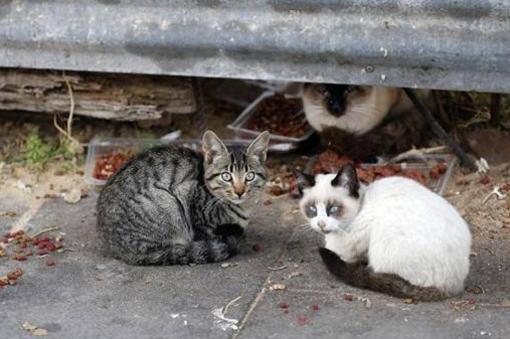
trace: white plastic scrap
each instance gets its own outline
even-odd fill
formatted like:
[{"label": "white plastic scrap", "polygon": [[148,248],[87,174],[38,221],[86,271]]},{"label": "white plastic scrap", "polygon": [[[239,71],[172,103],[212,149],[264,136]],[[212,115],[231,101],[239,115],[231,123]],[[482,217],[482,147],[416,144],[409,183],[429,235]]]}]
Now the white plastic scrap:
[{"label": "white plastic scrap", "polygon": [[475,162],[476,165],[478,169],[477,168],[477,173],[480,174],[486,174],[490,168],[490,167],[487,161],[483,157],[481,158]]},{"label": "white plastic scrap", "polygon": [[223,307],[218,308],[214,309],[211,313],[216,317],[215,324],[224,331],[228,330],[229,329],[233,330],[237,330],[238,326],[237,325],[239,321],[236,319],[226,317],[226,313],[227,313],[229,307],[242,298],[243,297],[239,296],[228,303],[228,304]]}]

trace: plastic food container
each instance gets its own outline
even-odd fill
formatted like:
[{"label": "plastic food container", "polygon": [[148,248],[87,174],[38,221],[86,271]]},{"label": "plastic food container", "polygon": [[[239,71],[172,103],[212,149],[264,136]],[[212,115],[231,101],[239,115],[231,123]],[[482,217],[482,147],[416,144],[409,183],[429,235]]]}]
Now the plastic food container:
[{"label": "plastic food container", "polygon": [[[427,186],[433,191],[441,195],[443,195],[447,186],[449,178],[450,178],[457,161],[457,158],[453,155],[449,154],[425,155],[426,162],[407,162],[395,164],[389,164],[393,166],[399,166],[402,171],[411,170],[417,170],[423,174],[427,181]],[[446,165],[446,171],[435,178],[430,175],[431,171],[436,165],[442,163]],[[306,167],[306,171],[309,173],[313,173],[314,166],[318,160],[318,156],[313,156],[309,161]],[[361,169],[368,169],[371,167],[383,166],[387,164],[360,164]]]},{"label": "plastic food container", "polygon": [[[252,139],[258,135],[261,131],[255,130],[248,128],[248,123],[257,111],[257,109],[263,101],[275,96],[275,92],[268,91],[263,93],[244,110],[233,123],[229,124],[228,128],[235,131],[236,137],[242,139]],[[311,126],[307,125],[307,130],[302,136],[294,137],[285,136],[271,133],[271,137],[270,150],[285,152],[290,151],[295,149],[312,135],[314,131]],[[295,116],[300,116],[304,119],[306,119],[302,107],[292,114]]]},{"label": "plastic food container", "polygon": [[[85,168],[85,182],[91,185],[104,185],[107,180],[106,176],[113,174],[125,161],[144,150],[155,146],[173,144],[182,145],[198,152],[201,152],[201,141],[197,140],[173,140],[149,139],[106,138],[95,137],[90,141],[87,154]],[[243,145],[247,146],[253,140],[227,140],[223,143],[228,146],[235,145]],[[105,159],[108,164],[113,165],[105,171],[104,175],[100,175],[100,169],[105,169],[100,165]]]}]

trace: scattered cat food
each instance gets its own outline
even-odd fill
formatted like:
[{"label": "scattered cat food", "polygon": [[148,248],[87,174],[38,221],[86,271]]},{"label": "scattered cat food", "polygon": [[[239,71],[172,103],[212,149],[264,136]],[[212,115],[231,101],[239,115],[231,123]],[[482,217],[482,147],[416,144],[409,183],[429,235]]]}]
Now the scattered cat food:
[{"label": "scattered cat food", "polygon": [[[446,172],[447,166],[443,161],[436,164],[428,171],[421,169],[404,168],[403,166],[398,164],[376,165],[363,165],[357,164],[356,169],[359,180],[367,184],[372,182],[377,179],[390,176],[403,176],[414,180],[426,186],[430,181],[430,179],[437,180]],[[354,162],[346,156],[337,154],[336,152],[329,150],[319,155],[313,166],[312,170],[314,174],[327,173],[335,173],[340,168],[346,164]]]},{"label": "scattered cat food", "polygon": [[311,305],[311,307],[312,311],[316,311],[315,312],[320,310],[320,307],[316,304],[315,304]]},{"label": "scattered cat food", "polygon": [[435,179],[439,179],[443,173],[444,174],[446,172],[447,168],[446,164],[442,163],[438,163],[430,170],[429,174],[430,178]]},{"label": "scattered cat food", "polygon": [[120,169],[124,163],[132,157],[135,153],[127,151],[127,152],[110,153],[102,155],[97,159],[93,173],[93,178],[101,180],[106,180]]},{"label": "scattered cat food", "polygon": [[289,304],[288,304],[284,302],[280,302],[278,305],[278,307],[282,308],[283,309],[287,309],[289,308]]},{"label": "scattered cat food", "polygon": [[490,183],[491,181],[489,176],[486,176],[482,177],[479,181],[481,184],[486,185]]},{"label": "scattered cat food", "polygon": [[46,266],[52,267],[50,266],[55,266],[56,263],[55,260],[52,259],[48,259],[46,262]]},{"label": "scattered cat food", "polygon": [[349,301],[353,301],[353,295],[349,293],[344,293],[344,300]]},{"label": "scattered cat food", "polygon": [[[6,244],[4,249],[2,250],[2,254],[6,256],[10,256],[11,259],[18,261],[25,261],[35,253],[38,256],[44,256],[56,251],[61,250],[64,246],[62,237],[58,236],[51,238],[47,236],[30,236],[22,230],[5,234],[1,239],[2,243]],[[57,227],[55,227],[44,230],[44,232],[57,229]]]},{"label": "scattered cat food", "polygon": [[257,253],[262,251],[262,246],[259,244],[255,244],[252,246],[252,250],[256,252],[257,252]]},{"label": "scattered cat food", "polygon": [[276,94],[261,101],[256,108],[251,118],[247,123],[247,127],[252,130],[259,131],[269,130],[272,134],[282,136],[299,138],[303,136],[310,128],[302,111],[302,104],[300,99],[286,98],[282,95]]},{"label": "scattered cat food", "polygon": [[15,285],[17,281],[23,274],[23,272],[21,268],[17,268],[12,271],[8,272],[6,276],[0,276],[0,288],[2,288],[5,286],[11,285]]},{"label": "scattered cat food", "polygon": [[307,324],[309,319],[308,318],[306,315],[299,315],[297,319],[297,321],[298,325],[303,326]]},{"label": "scattered cat food", "polygon": [[315,162],[312,170],[314,174],[327,173],[332,173],[336,172],[340,168],[345,165],[354,161],[348,157],[343,155],[339,155],[339,154],[331,150],[327,150],[319,155]]}]

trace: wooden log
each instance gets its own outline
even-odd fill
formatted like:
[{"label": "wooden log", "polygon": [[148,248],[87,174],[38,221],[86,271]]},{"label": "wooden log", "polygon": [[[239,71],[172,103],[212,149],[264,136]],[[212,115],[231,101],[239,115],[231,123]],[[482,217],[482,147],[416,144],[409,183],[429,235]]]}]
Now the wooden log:
[{"label": "wooden log", "polygon": [[19,110],[35,112],[58,113],[64,113],[69,111],[70,103],[70,95],[66,82],[71,86],[75,103],[75,114],[97,118],[127,121],[158,119],[165,115],[176,113],[192,113],[196,111],[197,104],[195,96],[194,86],[189,78],[180,77],[142,75],[84,73],[29,70],[0,69],[0,110]]}]

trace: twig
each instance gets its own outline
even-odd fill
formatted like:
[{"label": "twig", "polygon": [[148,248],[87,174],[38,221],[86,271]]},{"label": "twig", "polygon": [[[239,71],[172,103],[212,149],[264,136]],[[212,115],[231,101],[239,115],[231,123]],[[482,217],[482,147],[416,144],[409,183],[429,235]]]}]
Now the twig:
[{"label": "twig", "polygon": [[479,170],[474,161],[453,139],[442,127],[436,120],[431,112],[415,94],[413,90],[409,88],[404,89],[409,98],[413,103],[420,113],[422,114],[432,130],[447,146],[451,148],[454,153],[461,159],[462,164],[469,168],[469,169],[473,171]]},{"label": "twig", "polygon": [[224,316],[227,312],[229,307],[233,305],[236,302],[242,298],[242,296],[240,296],[232,300],[223,307],[222,312]]},{"label": "twig", "polygon": [[501,193],[500,188],[499,186],[495,186],[491,192],[485,196],[486,197],[482,200],[482,204],[484,204],[494,195],[496,195],[498,201],[506,198],[508,196],[505,194]]},{"label": "twig", "polygon": [[68,79],[65,75],[65,73],[63,73],[64,79],[66,83],[68,90],[70,102],[70,106],[68,119],[67,124],[67,134],[70,138],[72,135],[72,124],[74,113],[75,106],[73,90]]},{"label": "twig", "polygon": [[437,153],[445,151],[447,149],[446,146],[438,146],[434,147],[417,149],[413,147],[413,148],[409,150],[399,154],[388,161],[390,163],[396,163],[401,161],[402,160],[414,157],[416,157],[423,161],[427,161],[426,160],[424,155]]},{"label": "twig", "polygon": [[279,271],[284,269],[287,268],[287,265],[283,265],[279,267],[268,267],[269,270],[274,271]]},{"label": "twig", "polygon": [[59,230],[61,228],[58,226],[53,226],[42,230],[33,235],[33,237],[37,237],[45,233],[47,233],[53,231]]}]

